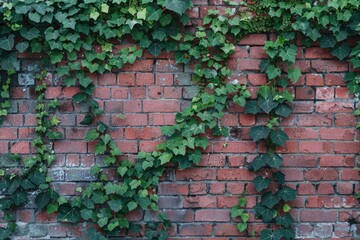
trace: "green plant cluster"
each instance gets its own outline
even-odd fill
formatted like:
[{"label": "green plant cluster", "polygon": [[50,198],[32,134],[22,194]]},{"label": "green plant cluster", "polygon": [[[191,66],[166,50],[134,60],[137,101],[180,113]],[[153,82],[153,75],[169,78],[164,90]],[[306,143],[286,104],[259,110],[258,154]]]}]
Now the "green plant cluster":
[{"label": "green plant cluster", "polygon": [[57,211],[58,200],[61,199],[58,193],[52,189],[50,184],[51,180],[47,175],[48,169],[56,159],[55,153],[52,148],[52,141],[62,139],[62,134],[54,130],[60,122],[54,113],[50,118],[50,113],[54,111],[59,105],[58,100],[53,100],[46,105],[44,99],[46,88],[46,84],[42,81],[46,74],[45,70],[34,77],[40,82],[36,87],[35,91],[38,95],[36,110],[36,117],[37,125],[35,132],[37,136],[34,140],[32,145],[36,149],[35,156],[26,158],[20,163],[21,159],[20,155],[11,155],[9,160],[18,162],[17,171],[7,175],[4,169],[0,170],[1,176],[0,189],[6,189],[4,193],[5,197],[0,199],[0,209],[6,212],[6,217],[9,223],[6,229],[0,228],[0,239],[7,239],[15,229],[15,220],[12,215],[15,208],[28,202],[28,192],[38,191],[34,200],[38,210],[41,210],[46,207],[49,213]]},{"label": "green plant cluster", "polygon": [[[172,163],[178,165],[181,170],[200,163],[202,151],[209,145],[208,136],[228,136],[228,129],[220,125],[220,119],[224,116],[229,100],[245,107],[245,112],[251,114],[266,114],[270,117],[267,125],[253,127],[250,132],[252,140],[266,144],[267,152],[256,157],[249,165],[249,170],[258,173],[253,182],[257,190],[263,194],[255,207],[256,216],[265,222],[280,225],[278,230],[264,229],[260,234],[261,240],[292,239],[296,236],[291,226],[293,222],[287,202],[296,198],[296,191],[285,185],[285,175],[281,172],[282,158],[276,152],[277,148],[285,144],[289,137],[280,128],[281,120],[289,116],[292,110],[289,104],[294,99],[286,87],[298,80],[301,75],[300,69],[293,66],[297,56],[296,34],[303,36],[303,45],[308,46],[317,40],[321,48],[331,48],[332,54],[342,60],[349,56],[354,68],[359,67],[359,45],[352,47],[345,42],[348,38],[358,34],[360,1],[335,0],[315,3],[307,0],[288,1],[280,0],[253,1],[250,5],[237,6],[235,12],[228,8],[223,14],[216,10],[209,10],[203,20],[203,24],[190,33],[184,30],[190,18],[184,13],[192,4],[190,0],[120,0],[46,1],[26,0],[0,3],[1,26],[0,31],[0,69],[12,72],[16,65],[16,54],[24,52],[45,54],[56,67],[56,73],[63,78],[66,86],[80,85],[81,92],[73,96],[74,103],[88,103],[89,111],[80,124],[94,125],[85,138],[87,142],[96,141],[95,154],[103,159],[102,165],[94,166],[90,171],[98,178],[84,189],[78,189],[81,194],[70,200],[59,196],[50,188],[50,180],[46,175],[47,168],[55,158],[54,154],[45,144],[46,140],[60,139],[62,135],[50,129],[59,123],[55,116],[49,123],[43,120],[48,117],[43,99],[46,86],[42,84],[38,85],[39,99],[37,110],[38,124],[36,131],[39,137],[35,139],[36,157],[24,160],[25,173],[19,177],[11,175],[6,177],[4,188],[11,196],[1,199],[0,209],[8,212],[28,201],[26,192],[40,188],[40,194],[34,199],[39,209],[46,207],[49,214],[57,211],[59,221],[71,222],[88,221],[96,224],[101,232],[88,231],[88,239],[107,239],[102,235],[115,236],[121,229],[128,229],[129,233],[138,234],[143,226],[128,221],[127,214],[139,208],[158,211],[156,188],[167,164]],[[199,92],[192,100],[191,105],[176,115],[176,125],[161,128],[166,141],[158,145],[156,151],[149,153],[139,152],[135,161],[120,160],[121,152],[107,132],[108,127],[96,118],[104,113],[92,96],[95,86],[87,73],[103,73],[133,63],[142,56],[144,49],[156,56],[164,50],[173,52],[177,63],[196,62],[192,79],[199,85]],[[260,69],[267,75],[268,83],[259,88],[256,100],[246,101],[250,94],[246,87],[229,81],[232,72],[226,65],[226,61],[235,50],[236,44],[245,34],[272,31],[279,35],[276,40],[266,42],[265,49],[269,58],[261,62]],[[167,239],[166,228],[171,225],[165,215],[159,214],[160,222],[150,222],[146,224],[145,236],[149,239]],[[246,200],[243,196],[231,212],[232,218],[241,218],[237,228],[241,231],[246,231],[249,216],[244,210]],[[350,72],[346,77],[350,91],[358,97],[360,76]],[[9,227],[0,231],[6,239],[15,227],[10,215]],[[8,97],[9,80],[3,86],[4,98]],[[117,173],[114,179],[108,177],[108,171],[115,168]],[[122,47],[129,39],[138,45]],[[58,103],[54,100],[47,105],[57,107]],[[9,108],[7,103],[0,110]]]},{"label": "green plant cluster", "polygon": [[10,95],[10,91],[11,75],[15,73],[16,72],[12,70],[8,70],[6,73],[7,76],[5,77],[0,78],[0,95],[1,99],[0,104],[0,127],[2,124],[4,119],[5,119],[8,114],[8,109],[11,108]]}]

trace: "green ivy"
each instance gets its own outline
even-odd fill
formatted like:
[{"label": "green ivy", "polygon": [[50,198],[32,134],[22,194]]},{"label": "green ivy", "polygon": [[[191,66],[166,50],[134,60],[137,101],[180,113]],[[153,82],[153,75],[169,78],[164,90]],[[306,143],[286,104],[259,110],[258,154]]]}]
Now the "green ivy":
[{"label": "green ivy", "polygon": [[[60,196],[50,187],[50,180],[47,176],[47,169],[55,159],[55,153],[45,144],[49,141],[63,138],[60,133],[51,130],[60,123],[55,115],[50,119],[47,108],[56,108],[59,103],[55,100],[46,104],[43,98],[46,85],[42,82],[35,87],[38,94],[36,138],[33,143],[36,148],[36,157],[25,158],[23,173],[19,175],[6,175],[4,169],[0,172],[4,179],[1,186],[6,190],[7,197],[0,199],[0,210],[7,211],[6,218],[9,222],[7,229],[0,229],[0,239],[6,239],[15,229],[14,219],[11,213],[15,208],[27,202],[27,192],[40,189],[35,199],[38,209],[46,208],[48,213],[58,212],[58,221],[74,223],[85,221],[95,223],[102,232],[88,231],[88,239],[107,239],[103,235],[111,235],[123,229],[135,234],[141,232],[142,227],[125,219],[126,214],[137,209],[158,211],[158,197],[155,190],[168,162],[175,163],[181,170],[200,163],[202,152],[209,146],[209,140],[204,134],[210,132],[215,136],[228,136],[229,130],[219,124],[230,101],[245,107],[245,114],[257,114],[264,113],[270,116],[266,125],[252,127],[249,134],[255,142],[264,141],[267,147],[267,152],[256,157],[249,165],[249,170],[258,173],[253,181],[256,190],[262,193],[260,200],[254,208],[257,218],[261,218],[265,223],[274,223],[280,227],[276,230],[264,229],[260,234],[261,239],[292,239],[296,236],[291,226],[294,221],[289,213],[290,207],[287,202],[296,198],[296,191],[285,184],[285,175],[281,172],[282,158],[276,151],[279,146],[284,146],[289,137],[280,127],[281,120],[291,114],[292,94],[286,89],[291,83],[295,83],[301,77],[301,70],[294,66],[297,54],[296,35],[302,36],[304,45],[309,46],[316,40],[322,48],[329,48],[332,54],[341,60],[349,58],[355,69],[360,66],[360,44],[353,47],[345,43],[349,37],[358,35],[360,18],[359,7],[360,1],[338,0],[313,2],[309,0],[286,1],[282,0],[251,1],[253,4],[228,2],[236,11],[227,8],[222,14],[217,10],[209,10],[201,25],[192,32],[183,31],[190,18],[184,13],[193,3],[189,0],[113,0],[55,1],[17,0],[0,3],[1,26],[0,31],[0,67],[11,75],[16,66],[18,53],[41,53],[47,55],[52,64],[57,64],[56,72],[66,86],[80,85],[81,92],[73,96],[74,103],[87,103],[90,109],[80,124],[94,126],[86,135],[85,142],[95,141],[95,155],[101,155],[103,159],[102,165],[92,167],[91,172],[98,180],[79,190],[81,194],[70,200]],[[97,118],[104,113],[92,96],[95,86],[86,72],[102,74],[132,64],[143,55],[144,49],[156,57],[163,51],[173,52],[177,63],[195,62],[193,79],[199,86],[199,92],[192,100],[190,105],[176,115],[176,124],[161,128],[166,141],[158,145],[156,151],[149,153],[139,152],[135,162],[119,159],[122,153],[107,132],[108,127]],[[244,85],[227,83],[232,71],[226,66],[226,61],[235,50],[235,45],[245,34],[274,31],[279,36],[273,41],[267,41],[264,48],[269,58],[261,62],[260,68],[268,78],[267,84],[259,88],[256,100],[246,101],[251,96]],[[167,239],[166,228],[171,226],[166,216],[159,213],[160,222],[150,222],[146,224],[145,236],[149,239]],[[242,220],[237,226],[240,232],[247,230],[248,214],[244,209],[246,200],[243,196],[237,205],[232,208],[230,216]],[[1,96],[0,121],[7,115],[10,82],[9,78],[2,82]],[[345,78],[350,92],[359,97],[359,74],[349,72]],[[108,179],[107,168],[116,168],[116,180]],[[123,40],[130,39],[137,45],[122,47]],[[263,170],[271,173],[266,177],[262,175]],[[270,185],[276,186],[274,191],[269,190]],[[249,11],[242,11],[245,6]],[[360,115],[358,109],[355,114]]]}]

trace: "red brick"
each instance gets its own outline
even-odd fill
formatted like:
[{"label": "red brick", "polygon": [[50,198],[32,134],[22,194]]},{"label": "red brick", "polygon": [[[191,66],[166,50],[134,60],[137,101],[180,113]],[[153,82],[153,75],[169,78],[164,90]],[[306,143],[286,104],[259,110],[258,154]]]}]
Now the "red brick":
[{"label": "red brick", "polygon": [[108,86],[115,85],[116,83],[116,74],[110,73],[104,73],[100,75],[99,74],[98,81],[98,85],[103,85]]},{"label": "red brick", "polygon": [[239,44],[242,45],[258,45],[263,46],[265,42],[266,40],[267,42],[267,38],[266,34],[249,34],[251,35],[247,35],[240,40]]},{"label": "red brick", "polygon": [[114,99],[127,99],[129,98],[128,93],[129,92],[128,88],[112,88],[111,91],[111,97]]},{"label": "red brick", "polygon": [[160,125],[158,126],[167,125],[171,125],[175,123],[175,114],[171,113],[172,114],[167,113],[161,114],[163,113],[150,113],[149,116],[149,125]]},{"label": "red brick", "polygon": [[355,154],[359,152],[360,147],[360,143],[358,142],[335,142],[334,145],[334,149],[335,153],[351,153]]},{"label": "red brick", "polygon": [[318,130],[316,130],[312,128],[302,128],[296,127],[298,128],[285,128],[284,130],[290,139],[317,139],[318,137]]},{"label": "red brick", "polygon": [[164,213],[168,216],[169,220],[179,222],[193,222],[194,220],[194,211],[192,210],[165,210]]},{"label": "red brick", "polygon": [[351,183],[347,182],[338,182],[336,185],[336,191],[338,194],[347,195],[353,195],[354,187],[355,186]]},{"label": "red brick", "polygon": [[236,224],[233,224],[227,223],[225,224],[216,224],[215,229],[215,235],[218,236],[233,236],[244,235],[245,233],[240,234],[239,230],[237,229]]},{"label": "red brick", "polygon": [[360,181],[359,171],[356,169],[344,169],[342,170],[341,171],[341,180],[346,181],[352,181],[350,180]]},{"label": "red brick", "polygon": [[146,126],[148,122],[148,118],[146,114],[123,114],[123,116],[122,118],[116,117],[114,116],[112,120],[112,125],[115,126]]},{"label": "red brick", "polygon": [[323,86],[324,84],[324,79],[322,75],[320,74],[307,74],[305,75],[306,79],[306,85],[309,86]]},{"label": "red brick", "polygon": [[17,129],[15,128],[6,128],[2,126],[0,129],[0,139],[3,140],[8,140],[17,139]]},{"label": "red brick", "polygon": [[202,183],[193,183],[189,185],[189,194],[194,195],[205,195],[207,192],[207,188],[206,184]]},{"label": "red brick", "polygon": [[139,72],[151,72],[154,68],[154,60],[146,59],[148,60],[138,60],[133,64],[127,64],[120,70],[124,71]]},{"label": "red brick", "polygon": [[354,107],[353,104],[354,103],[346,102],[316,102],[315,104],[316,108],[316,112],[321,113],[335,113],[348,112],[352,112]]},{"label": "red brick", "polygon": [[308,100],[309,99],[314,99],[315,93],[314,95],[314,90],[312,88],[308,87],[300,87],[302,88],[297,87],[296,90],[296,99],[304,100],[304,99]]},{"label": "red brick", "polygon": [[164,195],[187,195],[188,193],[188,185],[186,184],[171,184],[161,183],[159,186],[159,194]]},{"label": "red brick", "polygon": [[238,66],[237,70],[243,71],[250,70],[260,70],[259,64],[260,66],[260,60],[248,59],[239,59],[238,62]]},{"label": "red brick", "polygon": [[222,124],[226,126],[238,126],[239,121],[239,117],[238,114],[225,114],[225,115],[221,120]]},{"label": "red brick", "polygon": [[337,87],[335,90],[335,98],[344,99],[354,98],[353,97],[353,95],[349,93],[349,91],[347,87]]},{"label": "red brick", "polygon": [[334,72],[344,72],[348,71],[348,64],[344,62],[337,60],[313,60],[311,63],[312,68],[318,72],[327,72],[325,73]]},{"label": "red brick", "polygon": [[320,131],[320,139],[335,140],[354,140],[354,129],[338,128],[321,128]]},{"label": "red brick", "polygon": [[300,183],[298,188],[297,191],[298,195],[311,195],[315,194],[315,186],[313,184],[309,183]]},{"label": "red brick", "polygon": [[193,223],[189,224],[181,224],[179,227],[179,235],[182,236],[210,236],[212,233],[213,229],[212,224],[196,224]]},{"label": "red brick", "polygon": [[335,180],[339,179],[339,174],[337,170],[329,168],[329,169],[324,168],[322,169],[313,169],[306,171],[305,172],[304,177],[305,175],[305,180],[312,181],[328,181]]},{"label": "red brick", "polygon": [[331,52],[327,49],[325,49],[317,47],[310,47],[305,49],[305,58],[312,59],[331,59],[335,57],[329,53]]},{"label": "red brick", "polygon": [[117,84],[121,86],[134,86],[135,84],[135,74],[133,73],[119,73],[117,77]]},{"label": "red brick", "polygon": [[320,166],[325,167],[354,167],[355,163],[355,158],[351,156],[343,156],[335,155],[333,156],[320,156]]},{"label": "red brick", "polygon": [[144,87],[136,87],[134,88],[129,88],[130,96],[130,98],[135,99],[141,99],[146,98],[146,88]]},{"label": "red brick", "polygon": [[140,86],[144,86],[153,85],[154,83],[154,75],[151,73],[137,73],[136,76],[136,85]]},{"label": "red brick", "polygon": [[11,144],[10,151],[11,153],[16,154],[28,154],[30,153],[30,149],[29,142],[23,142],[19,141],[21,142],[17,142],[13,144]]},{"label": "red brick", "polygon": [[329,100],[334,98],[334,88],[328,87],[320,87],[316,88],[316,99],[323,100]]},{"label": "red brick", "polygon": [[337,217],[337,212],[333,211],[315,210],[303,210],[301,213],[300,217],[301,221],[306,222],[335,222]]},{"label": "red brick", "polygon": [[176,173],[176,179],[181,181],[186,180],[186,181],[191,180],[196,181],[211,180],[215,180],[217,176],[216,172],[217,173],[216,169],[204,168],[190,168],[192,169],[178,170]]},{"label": "red brick", "polygon": [[218,172],[218,180],[252,180],[254,177],[254,173],[250,172],[246,169],[219,169]]},{"label": "red brick", "polygon": [[172,86],[174,81],[173,78],[173,74],[169,73],[157,73],[156,75],[155,84],[158,85],[163,86],[165,85]]},{"label": "red brick", "polygon": [[326,194],[324,195],[334,194],[334,187],[332,183],[323,182],[319,184],[317,189],[317,193],[320,194]]},{"label": "red brick", "polygon": [[209,193],[212,194],[217,194],[221,195],[225,193],[225,184],[223,183],[211,183],[210,186]]},{"label": "red brick", "polygon": [[144,112],[179,112],[180,110],[180,105],[178,100],[144,100],[143,103],[143,108]]},{"label": "red brick", "polygon": [[267,83],[267,79],[265,74],[248,74],[248,79],[251,84],[257,86],[261,86],[266,84]]},{"label": "red brick", "polygon": [[256,144],[253,142],[246,141],[243,141],[239,142],[215,142],[213,147],[215,152],[238,153],[243,153],[247,152],[252,153],[255,151]]},{"label": "red brick", "polygon": [[111,98],[111,90],[110,88],[102,87],[96,87],[94,91],[94,96],[99,99],[106,100]]},{"label": "red brick", "polygon": [[185,198],[184,204],[184,208],[216,208],[217,206],[217,200],[216,196],[189,196]]},{"label": "red brick", "polygon": [[249,114],[241,114],[240,117],[240,125],[243,126],[251,126],[255,125],[256,120],[255,115]]},{"label": "red brick", "polygon": [[204,221],[219,222],[223,222],[230,221],[230,211],[228,210],[218,210],[220,209],[212,210],[207,210],[203,209],[205,210],[197,210],[195,213],[195,221]]},{"label": "red brick", "polygon": [[58,153],[86,153],[87,151],[86,143],[84,142],[76,142],[72,141],[70,142],[64,141],[54,142],[55,151]]},{"label": "red brick", "polygon": [[182,64],[176,64],[175,60],[169,59],[167,60],[156,60],[156,64],[155,71],[160,72],[181,72],[183,71],[183,67]]},{"label": "red brick", "polygon": [[204,154],[201,161],[198,165],[201,166],[209,167],[214,166],[225,166],[226,156],[222,154],[216,154],[212,153],[210,154]]},{"label": "red brick", "polygon": [[316,114],[300,114],[302,115],[297,115],[297,125],[300,126],[330,126],[332,122],[332,118],[330,115]]},{"label": "red brick", "polygon": [[344,74],[325,74],[325,85],[330,86],[342,86],[346,85],[344,81]]}]

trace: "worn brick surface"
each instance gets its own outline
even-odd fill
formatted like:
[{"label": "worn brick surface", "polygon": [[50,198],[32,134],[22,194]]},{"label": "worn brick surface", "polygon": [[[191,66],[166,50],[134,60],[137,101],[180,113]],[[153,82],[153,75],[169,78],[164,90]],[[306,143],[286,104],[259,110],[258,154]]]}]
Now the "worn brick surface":
[{"label": "worn brick surface", "polygon": [[[356,199],[351,196],[360,190],[358,171],[359,136],[355,129],[356,121],[352,113],[355,105],[342,78],[349,69],[348,62],[335,60],[328,51],[314,46],[299,49],[297,65],[304,74],[295,85],[288,88],[296,98],[291,105],[295,112],[288,118],[283,120],[282,125],[290,139],[284,147],[278,148],[278,152],[282,154],[286,181],[298,191],[299,198],[291,203],[297,238],[302,239],[360,239],[360,229]],[[258,196],[251,181],[254,175],[246,167],[258,153],[266,150],[265,144],[254,143],[249,136],[249,128],[258,124],[265,124],[268,118],[263,115],[255,116],[244,113],[244,108],[231,104],[221,123],[230,127],[231,137],[224,139],[214,138],[203,154],[203,158],[198,167],[181,171],[170,166],[157,189],[160,207],[174,223],[170,233],[173,239],[216,240],[257,239],[260,230],[267,227],[254,217],[253,207]],[[127,158],[132,159],[139,150],[153,151],[156,144],[164,140],[161,134],[160,126],[175,124],[176,113],[182,109],[196,93],[197,88],[192,81],[193,65],[176,64],[171,54],[161,54],[157,59],[146,52],[143,59],[114,72],[92,77],[97,86],[94,97],[107,113],[100,119],[110,125],[109,132]],[[84,138],[90,128],[79,124],[87,109],[85,105],[72,104],[70,98],[80,91],[78,87],[64,88],[49,67],[47,99],[58,97],[62,104],[57,114],[61,122],[58,130],[64,133],[66,139],[55,142],[54,147],[59,156],[48,174],[55,180],[54,187],[62,194],[69,196],[77,194],[75,189],[93,180],[89,171],[90,167],[102,159],[93,155],[95,143],[85,143]],[[31,143],[36,125],[34,110],[36,103],[32,76],[38,69],[38,57],[22,54],[20,62],[21,72],[17,77],[11,92],[13,100],[9,115],[0,129],[0,154],[1,166],[15,166],[7,158],[8,152],[30,155],[34,153]],[[257,89],[267,81],[265,75],[259,71],[259,63],[265,56],[263,46],[266,40],[275,36],[265,34],[253,34],[242,39],[228,63],[228,67],[236,71],[231,78],[247,84],[254,99]],[[56,223],[56,215],[37,212],[29,205],[17,212],[16,219],[22,224],[20,229],[22,236],[18,239],[74,239],[82,235],[82,226]],[[238,232],[234,220],[230,218],[229,209],[236,204],[245,189],[248,195],[247,207],[250,213],[249,232],[256,230],[255,238]],[[208,4],[224,4],[219,0],[196,0],[190,14],[194,18],[201,17],[212,7]],[[128,216],[135,221],[154,218],[150,212],[136,211]],[[114,175],[109,169],[109,178]]]}]

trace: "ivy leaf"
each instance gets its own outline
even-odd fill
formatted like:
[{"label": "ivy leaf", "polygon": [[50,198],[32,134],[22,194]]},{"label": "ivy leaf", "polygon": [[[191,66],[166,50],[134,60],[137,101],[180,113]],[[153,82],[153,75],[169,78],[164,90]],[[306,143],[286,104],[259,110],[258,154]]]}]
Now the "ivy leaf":
[{"label": "ivy leaf", "polygon": [[286,104],[284,103],[282,104],[281,104],[277,107],[275,108],[275,112],[276,114],[286,118],[287,117],[291,114],[292,110],[292,108]]},{"label": "ivy leaf", "polygon": [[94,120],[94,119],[90,114],[86,114],[82,121],[79,123],[82,125],[91,125]]},{"label": "ivy leaf", "polygon": [[199,164],[202,158],[202,155],[200,150],[197,149],[192,152],[189,152],[189,160],[196,164]]},{"label": "ivy leaf", "polygon": [[166,0],[164,4],[165,8],[171,11],[173,11],[181,15],[190,7],[191,3],[191,1],[189,0]]},{"label": "ivy leaf", "polygon": [[284,238],[287,240],[295,239],[295,233],[293,229],[289,228],[282,228],[278,230],[275,230],[280,233],[283,237]]},{"label": "ivy leaf", "polygon": [[147,197],[139,197],[137,196],[135,197],[137,202],[143,210],[146,210],[149,206],[151,202],[151,200]]},{"label": "ivy leaf", "polygon": [[242,232],[246,230],[248,226],[247,223],[238,223],[237,226],[237,230],[238,228],[239,232]]},{"label": "ivy leaf", "polygon": [[163,165],[169,162],[170,162],[171,158],[172,160],[173,154],[169,153],[163,153],[159,158],[161,162],[161,165]]},{"label": "ivy leaf", "polygon": [[284,174],[281,172],[274,172],[273,175],[273,180],[278,183],[280,184],[284,184],[285,180],[285,174]]},{"label": "ivy leaf", "polygon": [[286,228],[292,227],[291,226],[291,224],[294,223],[294,220],[290,214],[286,213],[282,216],[277,216],[276,219],[276,223],[277,225],[281,225],[285,227]]},{"label": "ivy leaf", "polygon": [[107,202],[111,210],[115,212],[119,212],[122,208],[122,201],[119,199],[115,199],[117,200],[112,200]]},{"label": "ivy leaf", "polygon": [[86,88],[92,83],[92,79],[88,77],[84,77],[80,79],[79,82],[82,87]]},{"label": "ivy leaf", "polygon": [[96,129],[93,129],[89,130],[85,138],[85,141],[88,142],[89,142],[98,138],[99,136],[99,134]]},{"label": "ivy leaf", "polygon": [[281,69],[274,66],[275,65],[271,65],[266,69],[266,73],[269,79],[271,80],[281,76]]},{"label": "ivy leaf", "polygon": [[237,206],[233,207],[232,206],[231,213],[231,217],[234,218],[239,217],[243,214],[244,210],[245,209],[242,209]]},{"label": "ivy leaf", "polygon": [[279,146],[283,146],[289,138],[287,134],[283,131],[280,129],[273,130],[273,128],[270,132],[270,137],[272,142],[277,145]]},{"label": "ivy leaf", "polygon": [[85,220],[88,220],[92,218],[93,214],[93,210],[89,209],[82,209],[80,212],[81,217]]},{"label": "ivy leaf", "polygon": [[281,199],[279,196],[275,195],[274,196],[271,192],[268,192],[264,193],[261,197],[261,203],[262,205],[267,207],[271,209],[277,204],[278,204]]},{"label": "ivy leaf", "polygon": [[250,130],[250,135],[252,138],[254,142],[256,142],[262,139],[263,139],[267,138],[270,132],[270,128],[269,128],[265,126],[255,126],[257,127],[252,127]]},{"label": "ivy leaf", "polygon": [[333,35],[329,35],[325,34],[321,36],[318,41],[320,47],[323,48],[332,48],[336,45],[337,41],[335,37]]},{"label": "ivy leaf", "polygon": [[266,113],[269,114],[273,109],[277,107],[279,103],[274,101],[272,97],[270,97],[267,99],[265,99],[261,97],[259,97],[259,105],[262,110]]},{"label": "ivy leaf", "polygon": [[127,205],[127,206],[130,212],[131,211],[132,211],[136,209],[138,205],[135,201],[130,201]]},{"label": "ivy leaf", "polygon": [[23,179],[21,182],[21,187],[25,189],[26,190],[34,188],[36,186],[28,179]]},{"label": "ivy leaf", "polygon": [[262,96],[264,99],[268,99],[272,94],[271,95],[271,90],[269,86],[263,85],[265,86],[261,86],[258,91],[257,94]]},{"label": "ivy leaf", "polygon": [[152,43],[150,47],[149,46],[148,50],[153,56],[158,56],[164,48],[165,47],[163,43],[155,42],[156,43]]},{"label": "ivy leaf", "polygon": [[68,204],[63,204],[65,205],[61,205],[59,208],[58,220],[64,222],[76,223],[80,221],[81,217],[80,209],[77,207],[72,207]]},{"label": "ivy leaf", "polygon": [[291,46],[281,49],[281,50],[279,54],[283,61],[287,61],[291,63],[294,63],[296,58],[297,52],[297,47],[293,44],[289,45]]},{"label": "ivy leaf", "polygon": [[321,37],[321,35],[317,29],[316,28],[310,29],[312,28],[308,28],[306,32],[306,35],[313,41],[315,41]]},{"label": "ivy leaf", "polygon": [[288,71],[288,78],[292,80],[293,83],[296,83],[300,77],[301,75],[301,69],[299,68],[289,68]]},{"label": "ivy leaf", "polygon": [[32,182],[38,186],[44,183],[45,183],[46,179],[46,175],[45,172],[41,172],[37,171],[35,172],[29,176],[29,178]]},{"label": "ivy leaf", "polygon": [[22,204],[27,202],[28,199],[27,194],[26,192],[17,191],[17,193],[16,191],[12,197],[15,204],[16,205],[18,206]]},{"label": "ivy leaf", "polygon": [[34,27],[29,29],[25,28],[22,28],[20,31],[21,36],[25,38],[27,40],[32,40],[38,37],[39,37],[40,33],[40,31],[36,28]]},{"label": "ivy leaf", "polygon": [[17,43],[16,48],[20,53],[24,52],[29,46],[29,42],[28,41],[25,41]]},{"label": "ivy leaf", "polygon": [[345,44],[341,44],[341,45],[334,48],[331,53],[335,56],[340,60],[342,60],[346,58],[350,53],[352,49],[348,43],[343,43]]},{"label": "ivy leaf", "polygon": [[4,37],[0,38],[0,48],[6,51],[8,51],[12,50],[12,49],[14,45],[14,37],[16,37],[12,34],[11,34],[6,37]]},{"label": "ivy leaf", "polygon": [[3,228],[0,228],[0,239],[8,239],[12,232],[10,229],[6,228],[7,229]]},{"label": "ivy leaf", "polygon": [[0,210],[5,210],[10,208],[14,203],[13,199],[9,198],[4,198],[0,199]]},{"label": "ivy leaf", "polygon": [[209,143],[209,141],[207,137],[202,138],[196,137],[195,141],[195,145],[196,147],[200,147],[204,150],[208,147]]},{"label": "ivy leaf", "polygon": [[255,157],[255,158],[249,165],[249,170],[253,171],[257,171],[266,165],[266,161],[263,159],[263,155],[262,155]]},{"label": "ivy leaf", "polygon": [[245,105],[245,113],[248,114],[256,114],[260,111],[260,107],[258,105],[257,101],[247,101]]},{"label": "ivy leaf", "polygon": [[98,142],[97,145],[96,144],[94,151],[95,149],[95,155],[102,154],[104,154],[106,150],[106,145],[102,142]]},{"label": "ivy leaf", "polygon": [[35,203],[36,203],[38,209],[41,210],[50,202],[51,198],[51,194],[49,190],[42,192],[37,195],[35,199]]},{"label": "ivy leaf", "polygon": [[282,163],[282,158],[277,154],[264,154],[263,156],[263,160],[267,163],[266,164],[272,168],[280,169],[279,168],[281,167]]},{"label": "ivy leaf", "polygon": [[263,240],[280,240],[283,236],[283,234],[281,232],[277,231],[273,231],[269,229],[265,229],[261,231],[260,239]]},{"label": "ivy leaf", "polygon": [[267,178],[260,177],[262,176],[258,176],[253,180],[253,184],[254,184],[257,191],[261,191],[269,186],[271,181],[270,179],[266,177]]},{"label": "ivy leaf", "polygon": [[265,223],[271,222],[273,219],[273,218],[277,216],[277,211],[274,209],[269,209],[265,207],[260,204],[256,204],[254,208],[255,212],[257,217],[261,217]]},{"label": "ivy leaf", "polygon": [[285,202],[293,200],[297,199],[296,198],[297,193],[296,190],[293,189],[289,187],[284,186],[286,187],[281,188],[277,193],[278,196],[282,198]]}]

